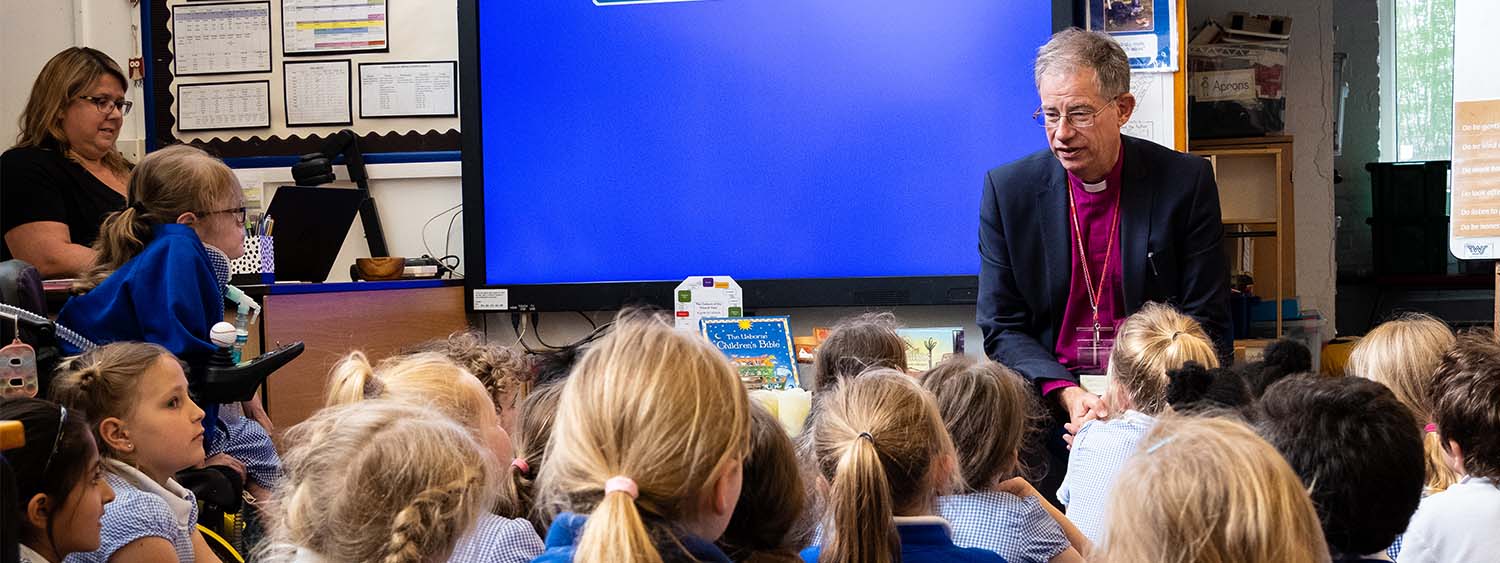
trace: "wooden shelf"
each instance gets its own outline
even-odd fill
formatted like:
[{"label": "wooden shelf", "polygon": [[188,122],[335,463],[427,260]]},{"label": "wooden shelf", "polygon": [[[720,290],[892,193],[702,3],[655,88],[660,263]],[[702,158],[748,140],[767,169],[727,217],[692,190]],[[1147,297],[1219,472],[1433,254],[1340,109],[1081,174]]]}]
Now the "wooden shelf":
[{"label": "wooden shelf", "polygon": [[[1219,189],[1222,220],[1225,226],[1225,247],[1232,273],[1248,273],[1255,281],[1255,293],[1259,298],[1277,301],[1296,295],[1295,276],[1294,199],[1292,189],[1293,139],[1287,136],[1231,139],[1189,140],[1190,152],[1210,159]],[[1277,309],[1277,334],[1282,330],[1279,303]]]},{"label": "wooden shelf", "polygon": [[1222,223],[1226,225],[1234,226],[1274,224],[1278,222],[1276,218],[1223,218]]}]

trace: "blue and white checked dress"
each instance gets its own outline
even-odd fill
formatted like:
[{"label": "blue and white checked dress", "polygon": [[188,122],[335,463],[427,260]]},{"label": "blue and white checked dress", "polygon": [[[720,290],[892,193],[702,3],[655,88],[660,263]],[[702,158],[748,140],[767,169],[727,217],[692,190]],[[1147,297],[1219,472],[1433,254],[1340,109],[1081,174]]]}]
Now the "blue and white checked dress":
[{"label": "blue and white checked dress", "polygon": [[106,505],[102,520],[100,548],[94,552],[69,554],[65,559],[65,563],[106,563],[115,552],[134,541],[149,537],[160,537],[173,545],[180,562],[191,562],[195,560],[191,536],[197,523],[198,509],[194,495],[169,478],[164,488],[136,469],[117,460],[105,459],[106,478],[115,495],[115,499]]},{"label": "blue and white checked dress", "polygon": [[1036,498],[1028,497],[1024,498],[1005,492],[988,491],[959,495],[942,496],[938,500],[939,514],[951,524],[953,544],[962,547],[983,549],[998,553],[1011,563],[1045,563],[1071,546],[1061,527],[1049,514]]},{"label": "blue and white checked dress", "polygon": [[449,559],[449,563],[527,563],[544,552],[544,544],[529,521],[522,519],[510,519],[485,512],[477,521],[474,529],[459,541]]},{"label": "blue and white checked dress", "polygon": [[265,429],[257,422],[243,415],[238,404],[225,404],[219,410],[220,423],[205,451],[208,456],[224,452],[244,465],[249,479],[267,489],[274,489],[281,483],[281,461],[273,443]]},{"label": "blue and white checked dress", "polygon": [[1129,409],[1119,417],[1105,421],[1094,420],[1085,424],[1075,436],[1070,454],[1067,473],[1058,491],[1058,500],[1066,506],[1066,516],[1096,546],[1102,541],[1107,523],[1105,512],[1114,482],[1128,460],[1138,450],[1140,443],[1157,421],[1154,417]]}]

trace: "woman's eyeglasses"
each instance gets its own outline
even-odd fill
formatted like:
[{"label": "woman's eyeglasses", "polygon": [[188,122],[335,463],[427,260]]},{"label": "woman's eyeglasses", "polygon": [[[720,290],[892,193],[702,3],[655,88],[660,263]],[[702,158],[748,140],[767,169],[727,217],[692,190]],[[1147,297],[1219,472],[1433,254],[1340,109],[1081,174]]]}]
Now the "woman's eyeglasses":
[{"label": "woman's eyeglasses", "polygon": [[78,98],[91,102],[97,108],[100,113],[107,115],[116,109],[120,110],[122,116],[129,115],[134,102],[124,99],[113,99],[102,97],[85,95]]}]

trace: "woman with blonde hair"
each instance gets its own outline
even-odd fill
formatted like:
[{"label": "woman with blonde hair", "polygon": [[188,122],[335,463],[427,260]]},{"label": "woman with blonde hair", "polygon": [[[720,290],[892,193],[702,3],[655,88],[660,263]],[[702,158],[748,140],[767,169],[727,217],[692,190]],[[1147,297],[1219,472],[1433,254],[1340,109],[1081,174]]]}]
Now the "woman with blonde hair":
[{"label": "woman with blonde hair", "polygon": [[487,453],[485,460],[498,492],[485,513],[478,516],[473,534],[464,538],[455,549],[454,561],[500,561],[517,563],[528,561],[542,551],[541,540],[528,520],[501,516],[512,513],[515,499],[506,494],[501,482],[505,475],[501,468],[512,461],[512,447],[509,436],[501,426],[496,408],[487,389],[477,378],[442,354],[420,353],[389,358],[373,366],[362,352],[352,352],[332,368],[325,404],[329,407],[384,400],[427,408],[460,423]]},{"label": "woman with blonde hair", "polygon": [[460,539],[495,500],[497,475],[491,455],[472,438],[471,432],[435,410],[384,399],[325,409],[287,431],[286,481],[272,504],[271,532],[261,552],[261,561],[311,563],[355,561],[389,563],[427,563],[447,560]]},{"label": "woman with blonde hair", "polygon": [[1167,401],[1168,373],[1192,361],[1212,369],[1219,366],[1213,343],[1196,321],[1166,304],[1148,303],[1120,325],[1109,361],[1104,399],[1113,418],[1089,421],[1075,431],[1066,475],[1058,491],[1058,500],[1066,505],[1066,515],[1091,542],[1097,543],[1102,537],[1106,522],[1104,512],[1109,492],[1126,461],[1161,414],[1170,410]]},{"label": "woman with blonde hair", "polygon": [[1422,313],[1409,313],[1376,326],[1357,344],[1349,359],[1348,375],[1376,381],[1388,387],[1398,400],[1410,410],[1424,430],[1424,444],[1426,472],[1426,494],[1443,491],[1459,479],[1446,462],[1435,425],[1430,390],[1434,380],[1434,372],[1455,342],[1455,335],[1449,326],[1437,318]]},{"label": "woman with blonde hair", "polygon": [[677,331],[657,317],[627,311],[615,322],[613,332],[591,345],[563,386],[548,456],[538,479],[544,505],[556,515],[547,536],[548,550],[535,561],[546,563],[574,561],[624,563],[675,561],[729,561],[715,543],[729,523],[741,490],[743,463],[750,450],[750,412],[747,392],[726,357],[700,336]]},{"label": "woman with blonde hair", "polygon": [[1108,528],[1092,559],[1109,563],[1322,563],[1331,560],[1316,511],[1300,479],[1278,452],[1243,423],[1221,418],[1170,417],[1157,424],[1124,469],[1132,478],[1119,481],[1110,499]]},{"label": "woman with blonde hair", "polygon": [[129,84],[117,63],[105,53],[86,47],[70,47],[52,57],[37,76],[18,124],[20,131],[13,147],[0,156],[0,199],[6,203],[0,210],[0,260],[20,259],[33,264],[45,278],[73,277],[85,271],[94,260],[95,251],[90,248],[106,215],[126,207],[126,184],[131,165],[115,146],[119,132],[132,104],[124,97]]},{"label": "woman with blonde hair", "polygon": [[1005,562],[1001,555],[982,549],[957,547],[953,542],[948,521],[936,515],[937,498],[963,485],[954,448],[932,395],[921,388],[914,379],[893,369],[877,368],[836,385],[824,400],[822,412],[813,421],[809,432],[818,475],[828,489],[824,511],[822,543],[802,551],[803,559],[810,563],[841,563]]}]

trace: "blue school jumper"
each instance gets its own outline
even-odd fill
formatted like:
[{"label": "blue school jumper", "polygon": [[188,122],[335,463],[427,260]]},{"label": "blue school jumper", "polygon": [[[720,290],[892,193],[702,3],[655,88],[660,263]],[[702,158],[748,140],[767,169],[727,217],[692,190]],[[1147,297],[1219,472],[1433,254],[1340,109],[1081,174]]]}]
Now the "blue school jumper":
[{"label": "blue school jumper", "polygon": [[[141,253],[129,260],[88,293],[70,298],[59,313],[57,322],[99,345],[117,342],[145,342],[158,344],[192,367],[188,374],[189,379],[206,365],[216,348],[208,339],[213,325],[224,320],[223,282],[218,277],[202,241],[190,226],[172,223],[152,226],[152,236]],[[198,404],[205,412],[205,449],[210,455],[224,451],[244,463],[252,479],[267,487],[275,487],[280,475],[280,462],[268,434],[258,424],[238,416],[220,424],[217,404]],[[65,343],[64,351],[72,355],[82,352]]]},{"label": "blue school jumper", "polygon": [[[577,544],[583,533],[586,517],[575,513],[561,513],[556,517],[548,531],[545,545],[547,549],[531,563],[572,563]],[[687,552],[674,557],[672,553],[662,553],[664,561],[681,561],[686,560],[711,563],[731,563],[730,559],[713,543],[694,536],[682,536],[678,538],[681,545]]]},{"label": "blue school jumper", "polygon": [[[944,519],[934,516],[920,516],[916,517],[896,517],[895,522],[901,545],[901,563],[1007,563],[1003,557],[993,552],[981,549],[959,547],[953,543],[948,524]],[[822,546],[816,545],[802,550],[801,555],[805,563],[818,563]]]}]

